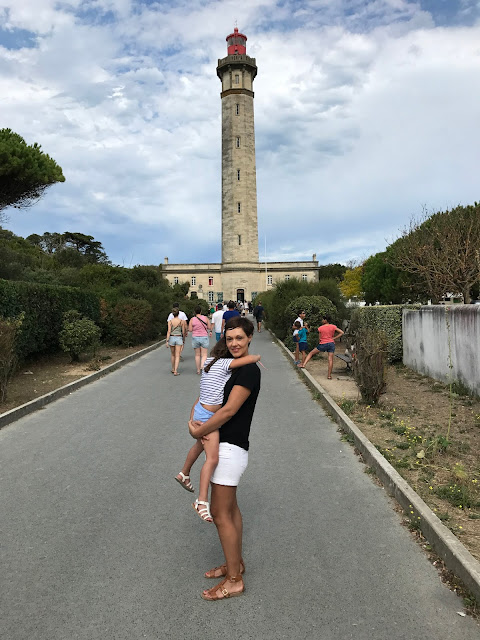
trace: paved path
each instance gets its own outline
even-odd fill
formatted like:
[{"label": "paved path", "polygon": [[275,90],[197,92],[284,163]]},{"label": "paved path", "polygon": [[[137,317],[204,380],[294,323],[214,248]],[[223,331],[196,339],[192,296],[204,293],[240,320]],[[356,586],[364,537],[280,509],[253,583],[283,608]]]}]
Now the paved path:
[{"label": "paved path", "polygon": [[[458,616],[462,602],[441,583],[434,569],[399,520],[384,492],[364,472],[349,445],[341,442],[335,426],[319,407],[267,333],[255,334],[252,352],[260,352],[268,371],[262,370],[262,386],[251,437],[250,463],[238,494],[245,520],[246,596],[226,602],[208,603],[199,598],[202,589],[213,584],[201,575],[221,559],[214,526],[202,523],[190,507],[191,496],[172,480],[192,442],[186,431],[187,417],[199,385],[189,344],[179,378],[171,376],[167,348],[162,348],[0,431],[0,636],[5,640],[36,640],[239,639],[404,640],[479,640],[479,628],[472,619]],[[198,468],[192,477],[198,485]]]}]

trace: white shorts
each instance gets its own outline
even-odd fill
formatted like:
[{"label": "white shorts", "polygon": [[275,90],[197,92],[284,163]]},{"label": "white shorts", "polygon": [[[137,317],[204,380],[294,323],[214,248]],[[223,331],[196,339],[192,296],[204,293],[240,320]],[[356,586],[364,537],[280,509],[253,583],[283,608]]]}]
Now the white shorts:
[{"label": "white shorts", "polygon": [[227,486],[238,486],[240,479],[248,464],[248,452],[244,449],[235,445],[225,442],[220,442],[219,447],[219,462],[211,478],[211,483]]}]

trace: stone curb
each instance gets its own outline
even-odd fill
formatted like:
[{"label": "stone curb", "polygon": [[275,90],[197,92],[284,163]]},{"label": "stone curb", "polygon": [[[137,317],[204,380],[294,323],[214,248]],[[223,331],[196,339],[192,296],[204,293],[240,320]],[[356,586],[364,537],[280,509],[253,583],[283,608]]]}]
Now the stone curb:
[{"label": "stone curb", "polygon": [[164,339],[139,351],[129,355],[122,359],[117,361],[94,373],[83,377],[59,388],[0,415],[0,429],[8,425],[22,417],[31,413],[62,397],[63,397],[121,367],[157,348],[166,343]]},{"label": "stone curb", "polygon": [[[308,385],[320,394],[320,401],[329,414],[334,418],[344,431],[352,435],[355,446],[361,454],[366,464],[373,468],[388,494],[395,498],[408,514],[413,511],[412,519],[420,518],[419,523],[421,531],[437,554],[444,560],[446,567],[456,575],[480,603],[480,564],[459,540],[439,519],[422,499],[383,456],[379,452],[355,424],[341,409],[329,395],[306,370],[295,368],[303,374]],[[284,344],[272,334],[272,336],[284,350],[287,356],[294,362],[294,356]]]}]

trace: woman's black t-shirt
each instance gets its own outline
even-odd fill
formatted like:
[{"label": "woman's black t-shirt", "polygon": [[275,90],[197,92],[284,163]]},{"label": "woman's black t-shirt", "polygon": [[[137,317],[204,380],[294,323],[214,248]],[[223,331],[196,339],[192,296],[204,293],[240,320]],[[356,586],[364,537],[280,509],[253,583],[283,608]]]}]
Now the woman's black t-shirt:
[{"label": "woman's black t-shirt", "polygon": [[256,364],[248,364],[234,370],[231,376],[225,385],[223,406],[227,402],[231,391],[234,386],[241,386],[250,390],[251,392],[247,399],[234,416],[219,429],[220,438],[220,442],[226,442],[240,447],[248,451],[249,447],[249,433],[255,407],[260,388],[260,370]]}]

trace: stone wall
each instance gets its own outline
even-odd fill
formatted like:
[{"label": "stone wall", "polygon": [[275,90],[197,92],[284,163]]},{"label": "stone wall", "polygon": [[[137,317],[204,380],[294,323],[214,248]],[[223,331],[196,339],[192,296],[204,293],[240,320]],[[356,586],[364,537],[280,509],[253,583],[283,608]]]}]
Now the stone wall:
[{"label": "stone wall", "polygon": [[416,371],[447,383],[451,381],[459,381],[476,394],[480,396],[480,305],[456,305],[450,306],[437,305],[421,307],[419,311],[403,310],[403,363]]}]

